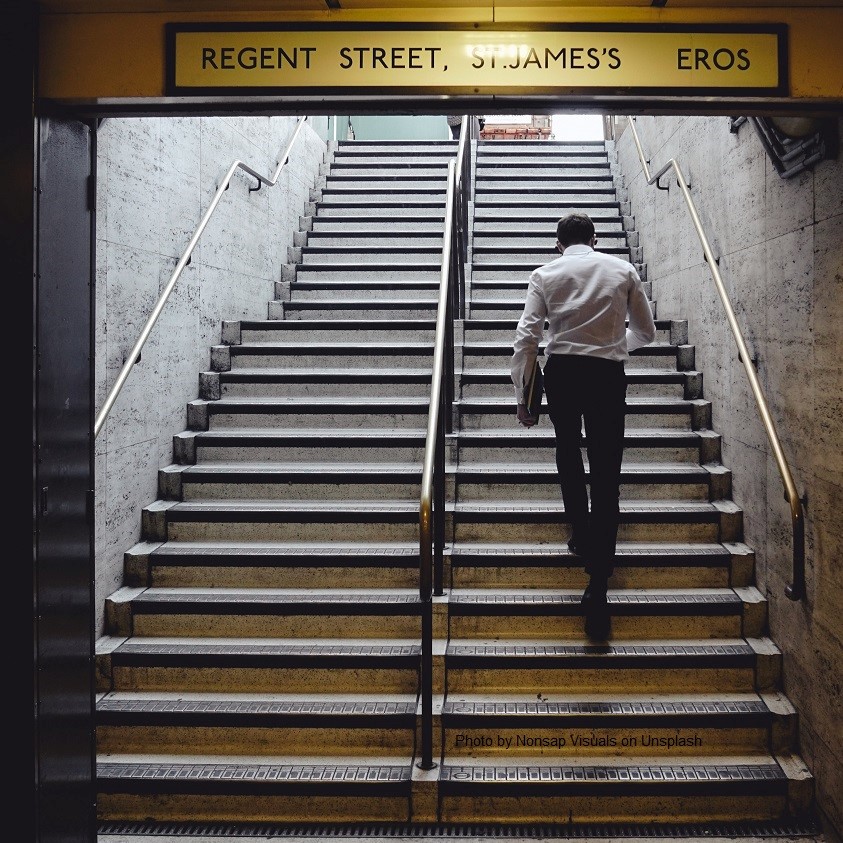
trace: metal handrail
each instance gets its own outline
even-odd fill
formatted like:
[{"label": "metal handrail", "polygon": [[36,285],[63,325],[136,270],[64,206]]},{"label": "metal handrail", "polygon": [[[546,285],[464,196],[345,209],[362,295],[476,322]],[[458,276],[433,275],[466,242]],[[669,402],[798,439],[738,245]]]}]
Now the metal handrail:
[{"label": "metal handrail", "polygon": [[431,384],[429,412],[421,484],[419,514],[420,583],[419,588],[422,611],[420,685],[422,724],[420,769],[431,769],[436,766],[432,759],[432,692],[433,658],[432,650],[433,624],[432,594],[442,595],[441,559],[444,543],[444,506],[445,434],[451,426],[452,387],[453,355],[453,290],[451,278],[455,263],[453,250],[456,210],[456,162],[453,158],[448,164],[448,174],[440,285]]},{"label": "metal handrail", "polygon": [[193,250],[218,204],[224,192],[228,189],[231,178],[237,169],[241,169],[258,180],[258,187],[249,188],[250,192],[258,191],[263,183],[270,187],[276,184],[282,169],[287,162],[292,148],[307,117],[298,118],[296,126],[282,154],[272,177],[265,177],[240,160],[234,161],[218,187],[210,204],[176,266],[169,280],[150,315],[96,418],[94,426],[94,437],[96,438],[135,364],[139,361],[142,349],[146,342],[183,270],[190,263]]},{"label": "metal handrail", "polygon": [[738,348],[739,356],[747,376],[784,485],[785,499],[789,503],[791,511],[793,540],[792,581],[785,589],[786,597],[795,601],[802,599],[805,595],[804,513],[802,503],[780,441],[766,400],[720,273],[715,256],[703,229],[687,183],[676,160],[671,158],[656,174],[651,175],[633,119],[630,115],[628,121],[648,185],[655,184],[660,188],[658,181],[668,170],[673,169],[693,222]]}]

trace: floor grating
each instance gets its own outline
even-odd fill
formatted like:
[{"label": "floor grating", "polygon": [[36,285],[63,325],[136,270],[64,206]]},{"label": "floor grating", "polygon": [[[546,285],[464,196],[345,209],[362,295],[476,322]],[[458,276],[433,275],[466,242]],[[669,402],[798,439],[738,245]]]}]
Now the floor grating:
[{"label": "floor grating", "polygon": [[325,825],[286,825],[264,824],[206,823],[110,822],[99,825],[98,835],[172,836],[304,838],[317,839],[392,838],[445,839],[474,838],[548,841],[592,838],[608,840],[639,839],[750,838],[784,838],[816,836],[822,833],[820,824],[814,817],[799,819],[749,823],[731,823],[621,824],[617,823],[498,825],[450,824],[380,824],[372,823]]}]

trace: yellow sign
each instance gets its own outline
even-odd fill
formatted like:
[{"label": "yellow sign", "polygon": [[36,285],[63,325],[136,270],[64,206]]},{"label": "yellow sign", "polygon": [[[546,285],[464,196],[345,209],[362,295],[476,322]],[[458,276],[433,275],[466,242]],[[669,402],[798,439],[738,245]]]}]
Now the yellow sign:
[{"label": "yellow sign", "polygon": [[167,24],[168,95],[223,94],[238,91],[256,93],[326,90],[342,92],[516,93],[530,91],[603,91],[610,89],[667,95],[717,92],[735,94],[786,94],[785,29],[782,25],[758,26],[561,26],[518,30],[487,27],[430,27],[426,26],[317,28],[312,25]]}]

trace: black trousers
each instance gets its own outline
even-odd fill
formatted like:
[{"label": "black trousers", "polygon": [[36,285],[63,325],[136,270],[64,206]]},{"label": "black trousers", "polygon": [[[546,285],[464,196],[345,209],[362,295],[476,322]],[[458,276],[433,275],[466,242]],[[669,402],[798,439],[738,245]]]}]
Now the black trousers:
[{"label": "black trousers", "polygon": [[[620,474],[623,451],[626,397],[626,377],[623,363],[584,355],[557,354],[549,356],[543,370],[549,416],[555,428],[556,460],[565,512],[572,529],[572,539],[581,548],[586,561],[586,572],[597,576],[610,576],[613,570],[619,521]],[[590,505],[582,454],[582,432],[584,428],[590,476]]]}]

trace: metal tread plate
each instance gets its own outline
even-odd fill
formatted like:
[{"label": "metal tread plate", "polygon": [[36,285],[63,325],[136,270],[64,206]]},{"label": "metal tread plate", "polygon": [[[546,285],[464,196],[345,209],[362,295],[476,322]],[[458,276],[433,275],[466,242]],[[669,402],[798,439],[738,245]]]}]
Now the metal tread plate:
[{"label": "metal tread plate", "polygon": [[526,669],[530,668],[557,669],[586,669],[590,668],[613,669],[657,669],[753,668],[757,661],[754,649],[746,643],[664,644],[617,644],[485,643],[448,643],[446,650],[446,663],[452,669]]},{"label": "metal tread plate", "polygon": [[411,783],[411,765],[324,764],[220,763],[175,763],[97,762],[97,788],[100,793],[193,793],[289,795],[306,794],[361,796],[408,795]]},{"label": "metal tread plate", "polygon": [[677,795],[697,795],[706,797],[718,794],[738,795],[763,794],[780,795],[786,791],[788,779],[778,764],[635,764],[611,766],[603,765],[584,766],[574,765],[444,765],[440,775],[440,785],[445,795],[516,794],[520,796],[546,796],[553,792],[562,795],[599,794],[603,797],[658,794],[666,796]]},{"label": "metal tread plate", "polygon": [[774,715],[761,699],[722,701],[715,700],[625,701],[602,700],[598,701],[470,701],[463,700],[445,701],[442,712],[444,728],[522,728],[582,727],[587,728],[610,727],[724,728],[739,729],[750,726],[767,727]]},{"label": "metal tread plate", "polygon": [[[613,615],[620,617],[638,616],[642,617],[675,615],[686,616],[727,616],[740,615],[744,604],[734,592],[715,594],[667,594],[612,592],[607,597]],[[581,593],[524,595],[520,594],[457,594],[451,594],[448,601],[452,616],[542,616],[581,615]]]},{"label": "metal tread plate", "polygon": [[344,727],[348,728],[415,729],[416,702],[325,700],[287,700],[153,699],[149,698],[131,699],[105,697],[97,702],[96,717],[98,725],[134,725],[245,728]]}]

